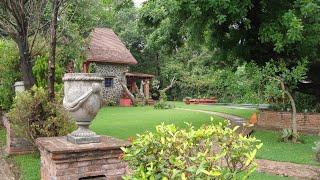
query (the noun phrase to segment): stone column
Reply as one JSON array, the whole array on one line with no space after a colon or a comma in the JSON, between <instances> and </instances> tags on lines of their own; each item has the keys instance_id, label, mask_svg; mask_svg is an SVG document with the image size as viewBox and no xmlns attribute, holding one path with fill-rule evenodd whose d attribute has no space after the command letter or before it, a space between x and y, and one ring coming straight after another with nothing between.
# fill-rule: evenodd
<instances>
[{"instance_id":1,"label":"stone column","mask_svg":"<svg viewBox=\"0 0 320 180\"><path fill-rule=\"evenodd\" d=\"M144 94L146 98L149 98L150 97L149 90L149 85L150 83L148 79L145 80L144 89Z\"/></svg>"}]
</instances>

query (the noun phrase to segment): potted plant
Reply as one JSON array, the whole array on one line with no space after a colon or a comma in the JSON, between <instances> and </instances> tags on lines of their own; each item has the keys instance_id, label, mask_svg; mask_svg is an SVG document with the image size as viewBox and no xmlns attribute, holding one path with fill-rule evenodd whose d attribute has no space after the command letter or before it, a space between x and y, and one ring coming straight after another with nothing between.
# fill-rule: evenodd
<instances>
[{"instance_id":1,"label":"potted plant","mask_svg":"<svg viewBox=\"0 0 320 180\"><path fill-rule=\"evenodd\" d=\"M191 98L190 97L186 97L184 103L185 101L185 104L189 105L190 104L190 100Z\"/></svg>"}]
</instances>

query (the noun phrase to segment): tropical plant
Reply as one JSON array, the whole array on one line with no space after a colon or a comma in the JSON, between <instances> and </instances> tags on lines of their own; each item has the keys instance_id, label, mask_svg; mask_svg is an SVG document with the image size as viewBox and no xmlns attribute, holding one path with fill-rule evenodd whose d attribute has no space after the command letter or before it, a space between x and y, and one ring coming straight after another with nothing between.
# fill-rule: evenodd
<instances>
[{"instance_id":1,"label":"tropical plant","mask_svg":"<svg viewBox=\"0 0 320 180\"><path fill-rule=\"evenodd\" d=\"M293 139L299 140L297 139L299 139L299 135L297 132L297 134L292 131L292 129L286 128L287 129L283 129L282 132L281 137L281 141L288 143L289 142L293 141Z\"/></svg>"},{"instance_id":2,"label":"tropical plant","mask_svg":"<svg viewBox=\"0 0 320 180\"><path fill-rule=\"evenodd\" d=\"M257 150L263 145L253 137L245 137L235 132L238 127L233 128L227 127L221 123L217 125L205 125L197 130L189 124L186 129L180 129L173 125L165 125L163 124L156 126L156 133L149 132L142 135L138 135L138 139L134 140L131 147L122 149L124 153L123 159L127 160L134 171L131 177L127 177L124 179L240 179L246 179L256 168L256 164L254 160Z\"/></svg>"}]
</instances>

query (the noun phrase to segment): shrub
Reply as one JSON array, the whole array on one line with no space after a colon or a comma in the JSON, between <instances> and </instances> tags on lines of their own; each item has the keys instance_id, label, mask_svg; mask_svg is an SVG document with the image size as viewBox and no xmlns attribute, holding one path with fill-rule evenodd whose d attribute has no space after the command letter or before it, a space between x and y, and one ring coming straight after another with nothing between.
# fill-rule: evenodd
<instances>
[{"instance_id":1,"label":"shrub","mask_svg":"<svg viewBox=\"0 0 320 180\"><path fill-rule=\"evenodd\" d=\"M313 147L312 148L314 152L314 156L313 156L315 161L320 162L320 141L316 142L315 141L315 146Z\"/></svg>"},{"instance_id":2,"label":"shrub","mask_svg":"<svg viewBox=\"0 0 320 180\"><path fill-rule=\"evenodd\" d=\"M173 109L175 106L174 105L169 103L165 101L160 100L160 101L157 102L153 105L155 109Z\"/></svg>"},{"instance_id":3,"label":"shrub","mask_svg":"<svg viewBox=\"0 0 320 180\"><path fill-rule=\"evenodd\" d=\"M16 134L20 136L26 137L30 142L34 144L35 139L39 137L62 136L67 134L74 130L76 126L75 123L64 109L62 105L62 98L61 94L56 94L56 99L52 102L47 101L47 95L43 88L38 88L34 86L31 90L18 94L14 100L13 108L9 111L8 116L12 125L12 127Z\"/></svg>"},{"instance_id":4,"label":"shrub","mask_svg":"<svg viewBox=\"0 0 320 180\"><path fill-rule=\"evenodd\" d=\"M298 140L299 138L299 134L292 133L294 132L290 129L287 128L282 130L281 140L282 142L286 142L287 143L292 141L294 137L295 138Z\"/></svg>"},{"instance_id":5,"label":"shrub","mask_svg":"<svg viewBox=\"0 0 320 180\"><path fill-rule=\"evenodd\" d=\"M6 111L10 109L15 95L14 87L14 83L19 79L21 79L21 72L19 62L19 53L17 48L14 42L12 41L0 40L0 105Z\"/></svg>"},{"instance_id":6,"label":"shrub","mask_svg":"<svg viewBox=\"0 0 320 180\"><path fill-rule=\"evenodd\" d=\"M143 102L138 102L134 105L137 107L144 107L145 105L145 103Z\"/></svg>"},{"instance_id":7,"label":"shrub","mask_svg":"<svg viewBox=\"0 0 320 180\"><path fill-rule=\"evenodd\" d=\"M143 135L138 135L138 139L133 141L131 148L122 148L124 154L123 159L127 160L134 170L132 175L132 179L218 179L236 179L248 177L256 168L256 164L254 160L257 150L263 145L253 137L245 137L235 132L236 128L232 129L219 123L219 125L205 125L196 130L190 125L185 129L177 129L174 124L168 125L163 125L156 126L156 133L149 132ZM125 179L130 179L130 177L125 177Z\"/></svg>"},{"instance_id":8,"label":"shrub","mask_svg":"<svg viewBox=\"0 0 320 180\"><path fill-rule=\"evenodd\" d=\"M112 100L110 100L105 104L108 106L115 106L116 104L116 102Z\"/></svg>"}]
</instances>

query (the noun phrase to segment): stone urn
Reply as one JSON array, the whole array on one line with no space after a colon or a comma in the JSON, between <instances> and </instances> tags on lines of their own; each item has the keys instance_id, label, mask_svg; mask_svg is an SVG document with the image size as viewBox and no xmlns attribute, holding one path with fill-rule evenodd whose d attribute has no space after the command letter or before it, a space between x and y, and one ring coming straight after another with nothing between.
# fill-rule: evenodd
<instances>
[{"instance_id":1,"label":"stone urn","mask_svg":"<svg viewBox=\"0 0 320 180\"><path fill-rule=\"evenodd\" d=\"M63 78L64 84L64 96L63 103L64 107L75 121L78 126L78 129L70 134L67 135L67 140L75 144L81 144L96 143L100 142L100 136L96 135L96 133L89 130L89 126L94 118L101 107L102 103L102 84L103 78L98 75L100 74L90 73L66 73Z\"/></svg>"}]
</instances>

